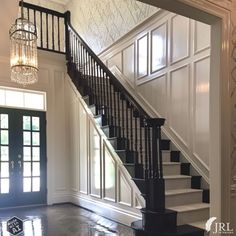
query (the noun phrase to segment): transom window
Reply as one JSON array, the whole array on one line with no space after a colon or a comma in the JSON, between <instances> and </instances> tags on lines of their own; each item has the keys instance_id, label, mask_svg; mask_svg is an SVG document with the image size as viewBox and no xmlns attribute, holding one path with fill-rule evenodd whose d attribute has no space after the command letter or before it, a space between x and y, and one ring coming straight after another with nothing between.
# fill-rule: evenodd
<instances>
[{"instance_id":1,"label":"transom window","mask_svg":"<svg viewBox=\"0 0 236 236\"><path fill-rule=\"evenodd\" d=\"M17 89L4 87L0 87L0 106L2 106L16 108L39 110L46 111L46 93L44 92L28 90L21 89Z\"/></svg>"}]
</instances>

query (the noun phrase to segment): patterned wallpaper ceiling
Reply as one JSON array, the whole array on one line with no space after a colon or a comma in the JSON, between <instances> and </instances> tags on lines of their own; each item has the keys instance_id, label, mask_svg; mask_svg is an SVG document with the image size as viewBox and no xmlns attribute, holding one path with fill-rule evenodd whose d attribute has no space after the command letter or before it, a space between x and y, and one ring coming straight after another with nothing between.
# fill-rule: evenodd
<instances>
[{"instance_id":1,"label":"patterned wallpaper ceiling","mask_svg":"<svg viewBox=\"0 0 236 236\"><path fill-rule=\"evenodd\" d=\"M65 5L71 0L49 0L52 2L53 2L60 4Z\"/></svg>"}]
</instances>

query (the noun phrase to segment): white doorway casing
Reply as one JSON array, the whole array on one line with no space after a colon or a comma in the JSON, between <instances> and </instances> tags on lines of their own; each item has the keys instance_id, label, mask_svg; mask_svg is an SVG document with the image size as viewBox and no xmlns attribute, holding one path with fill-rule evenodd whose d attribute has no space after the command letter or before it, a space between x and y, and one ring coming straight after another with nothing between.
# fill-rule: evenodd
<instances>
[{"instance_id":1,"label":"white doorway casing","mask_svg":"<svg viewBox=\"0 0 236 236\"><path fill-rule=\"evenodd\" d=\"M210 84L210 172L211 194L211 216L215 216L220 220L224 222L230 222L232 226L236 227L235 220L235 210L233 209L235 198L233 198L235 173L235 156L233 148L235 144L235 136L233 126L236 122L230 117L233 117L235 100L236 95L234 91L235 82L231 75L231 71L235 66L233 58L231 58L231 52L234 48L231 46L232 32L232 25L234 21L234 17L233 9L235 9L235 3L230 0L215 1L205 0L179 0L175 1L165 0L142 0L142 2L148 3L185 16L210 24L212 29L212 40L211 42L212 48ZM231 183L232 185L232 193L231 190Z\"/></svg>"}]
</instances>

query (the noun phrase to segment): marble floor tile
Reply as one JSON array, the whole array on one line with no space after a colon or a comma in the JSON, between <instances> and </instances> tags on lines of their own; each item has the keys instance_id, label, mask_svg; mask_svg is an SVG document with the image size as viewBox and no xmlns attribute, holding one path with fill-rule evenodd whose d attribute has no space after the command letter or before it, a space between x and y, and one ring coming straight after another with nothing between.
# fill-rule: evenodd
<instances>
[{"instance_id":1,"label":"marble floor tile","mask_svg":"<svg viewBox=\"0 0 236 236\"><path fill-rule=\"evenodd\" d=\"M86 210L78 207L71 204L64 204L62 205L47 206L35 207L17 208L4 210L0 209L0 236L10 236L6 229L7 222L11 217L16 216L24 221L24 232L17 236L109 236L133 236L132 229L126 226L117 223L97 215L96 214Z\"/></svg>"}]
</instances>

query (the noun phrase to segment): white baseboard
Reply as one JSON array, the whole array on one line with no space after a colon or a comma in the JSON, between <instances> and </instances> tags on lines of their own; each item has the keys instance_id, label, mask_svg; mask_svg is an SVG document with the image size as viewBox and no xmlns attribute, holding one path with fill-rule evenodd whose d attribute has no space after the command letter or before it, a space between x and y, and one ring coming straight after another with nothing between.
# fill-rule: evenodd
<instances>
[{"instance_id":1,"label":"white baseboard","mask_svg":"<svg viewBox=\"0 0 236 236\"><path fill-rule=\"evenodd\" d=\"M65 192L61 193L58 193L54 194L50 200L48 198L48 205L51 205L61 203L67 203L71 201L71 195L67 192L63 193Z\"/></svg>"},{"instance_id":2,"label":"white baseboard","mask_svg":"<svg viewBox=\"0 0 236 236\"><path fill-rule=\"evenodd\" d=\"M93 199L92 198L80 195L73 194L72 193L70 202L76 205L83 207L92 211L104 217L120 223L125 225L130 226L132 222L136 221L141 219L141 213L130 211L120 208L120 207L109 204L107 204L101 201Z\"/></svg>"}]
</instances>

